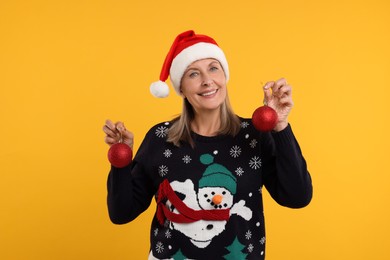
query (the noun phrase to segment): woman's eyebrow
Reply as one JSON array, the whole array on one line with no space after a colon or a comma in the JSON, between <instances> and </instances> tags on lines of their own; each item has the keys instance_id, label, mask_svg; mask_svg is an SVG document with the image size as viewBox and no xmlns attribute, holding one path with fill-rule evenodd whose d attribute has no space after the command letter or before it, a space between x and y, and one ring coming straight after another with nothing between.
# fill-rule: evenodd
<instances>
[{"instance_id":1,"label":"woman's eyebrow","mask_svg":"<svg viewBox=\"0 0 390 260\"><path fill-rule=\"evenodd\" d=\"M220 65L218 64L221 64L217 61L215 60L211 62L210 61L209 66L216 64Z\"/></svg>"},{"instance_id":2,"label":"woman's eyebrow","mask_svg":"<svg viewBox=\"0 0 390 260\"><path fill-rule=\"evenodd\" d=\"M193 67L189 67L185 70L184 74L191 70L199 70L197 68Z\"/></svg>"}]
</instances>

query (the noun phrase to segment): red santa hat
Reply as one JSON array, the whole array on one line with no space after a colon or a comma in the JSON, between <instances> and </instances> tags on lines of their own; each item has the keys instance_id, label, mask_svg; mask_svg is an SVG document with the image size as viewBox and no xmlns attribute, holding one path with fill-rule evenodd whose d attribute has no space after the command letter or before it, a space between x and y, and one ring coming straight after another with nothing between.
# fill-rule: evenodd
<instances>
[{"instance_id":1,"label":"red santa hat","mask_svg":"<svg viewBox=\"0 0 390 260\"><path fill-rule=\"evenodd\" d=\"M224 71L227 82L229 78L229 73L228 64L225 55L214 39L208 36L197 34L193 31L189 30L178 35L174 41L165 59L160 75L159 81L152 83L150 87L151 94L157 97L163 98L169 96L169 87L165 82L169 76L172 84L176 92L181 95L180 89L181 79L185 71L190 64L198 60L209 58L213 58L219 61Z\"/></svg>"}]
</instances>

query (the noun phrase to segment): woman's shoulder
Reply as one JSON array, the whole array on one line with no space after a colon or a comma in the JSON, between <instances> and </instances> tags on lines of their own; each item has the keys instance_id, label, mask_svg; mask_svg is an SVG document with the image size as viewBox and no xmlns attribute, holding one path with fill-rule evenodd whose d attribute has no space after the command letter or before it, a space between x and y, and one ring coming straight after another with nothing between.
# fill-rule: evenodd
<instances>
[{"instance_id":1,"label":"woman's shoulder","mask_svg":"<svg viewBox=\"0 0 390 260\"><path fill-rule=\"evenodd\" d=\"M251 118L246 118L238 116L239 120L240 120L240 124L241 130L253 131L255 129L252 123L252 122Z\"/></svg>"},{"instance_id":2,"label":"woman's shoulder","mask_svg":"<svg viewBox=\"0 0 390 260\"><path fill-rule=\"evenodd\" d=\"M141 146L142 147L147 150L150 151L150 149L156 149L156 147L165 147L167 144L168 131L171 125L171 122L167 121L168 122L161 122L154 125L148 130L144 136Z\"/></svg>"},{"instance_id":3,"label":"woman's shoulder","mask_svg":"<svg viewBox=\"0 0 390 260\"><path fill-rule=\"evenodd\" d=\"M246 127L252 124L252 122L250 118L240 117L242 116L237 116L239 119L241 123L240 123L242 128L242 126Z\"/></svg>"},{"instance_id":4,"label":"woman's shoulder","mask_svg":"<svg viewBox=\"0 0 390 260\"><path fill-rule=\"evenodd\" d=\"M167 134L168 136L168 131L172 124L170 121L163 121L165 122L161 122L154 125L150 128L146 135L146 137L150 138L166 140Z\"/></svg>"}]
</instances>

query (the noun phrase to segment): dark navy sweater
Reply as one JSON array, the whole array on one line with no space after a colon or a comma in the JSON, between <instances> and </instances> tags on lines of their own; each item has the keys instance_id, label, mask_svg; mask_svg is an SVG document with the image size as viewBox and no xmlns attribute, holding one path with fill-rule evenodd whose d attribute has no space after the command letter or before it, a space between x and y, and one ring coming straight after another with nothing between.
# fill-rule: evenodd
<instances>
[{"instance_id":1,"label":"dark navy sweater","mask_svg":"<svg viewBox=\"0 0 390 260\"><path fill-rule=\"evenodd\" d=\"M280 132L262 133L255 130L250 119L241 119L241 130L237 136L224 136L206 137L192 133L195 144L193 148L187 143L177 147L166 141L170 122L161 123L151 128L145 137L133 161L129 166L119 169L112 166L108 179L108 206L110 219L113 223L122 224L130 222L148 208L153 198L158 199L158 208L151 225L149 259L264 259L266 243L262 196L262 188L265 187L274 200L281 205L292 208L300 208L308 205L312 197L312 185L305 161L290 126ZM173 191L175 197L164 195L167 189Z\"/></svg>"}]
</instances>

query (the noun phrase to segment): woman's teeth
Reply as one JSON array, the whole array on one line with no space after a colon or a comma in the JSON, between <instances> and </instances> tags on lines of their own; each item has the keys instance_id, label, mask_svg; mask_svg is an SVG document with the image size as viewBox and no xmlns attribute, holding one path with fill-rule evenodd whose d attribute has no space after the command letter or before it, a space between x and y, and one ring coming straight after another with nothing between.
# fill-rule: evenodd
<instances>
[{"instance_id":1,"label":"woman's teeth","mask_svg":"<svg viewBox=\"0 0 390 260\"><path fill-rule=\"evenodd\" d=\"M209 96L214 94L218 91L216 90L214 90L206 93L202 93L201 96Z\"/></svg>"}]
</instances>

